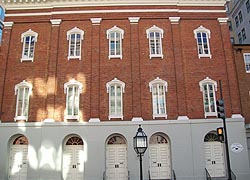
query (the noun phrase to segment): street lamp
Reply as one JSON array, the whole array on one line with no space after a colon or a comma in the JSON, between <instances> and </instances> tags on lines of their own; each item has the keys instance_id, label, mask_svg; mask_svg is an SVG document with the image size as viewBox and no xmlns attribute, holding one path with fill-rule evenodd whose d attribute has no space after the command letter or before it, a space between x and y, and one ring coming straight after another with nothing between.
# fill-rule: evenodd
<instances>
[{"instance_id":1,"label":"street lamp","mask_svg":"<svg viewBox=\"0 0 250 180\"><path fill-rule=\"evenodd\" d=\"M137 154L140 158L140 180L143 180L142 167L142 157L145 152L146 151L148 146L147 137L142 128L141 129L141 125L140 124L136 134L133 139L133 143L134 149Z\"/></svg>"}]
</instances>

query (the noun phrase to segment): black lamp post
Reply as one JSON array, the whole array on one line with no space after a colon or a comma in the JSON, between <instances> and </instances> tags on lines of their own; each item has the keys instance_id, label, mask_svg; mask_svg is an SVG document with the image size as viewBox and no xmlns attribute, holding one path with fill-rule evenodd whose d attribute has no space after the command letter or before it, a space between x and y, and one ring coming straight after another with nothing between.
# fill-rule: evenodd
<instances>
[{"instance_id":1,"label":"black lamp post","mask_svg":"<svg viewBox=\"0 0 250 180\"><path fill-rule=\"evenodd\" d=\"M140 180L143 180L142 167L142 157L145 152L146 151L148 146L147 137L142 128L141 129L141 125L139 125L139 127L135 136L133 139L133 143L134 149L137 154L140 158Z\"/></svg>"}]
</instances>

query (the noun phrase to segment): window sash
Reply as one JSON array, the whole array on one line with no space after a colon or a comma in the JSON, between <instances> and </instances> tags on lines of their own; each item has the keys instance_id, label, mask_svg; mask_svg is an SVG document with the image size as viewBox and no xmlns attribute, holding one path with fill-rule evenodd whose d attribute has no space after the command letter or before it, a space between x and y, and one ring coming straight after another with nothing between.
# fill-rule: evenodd
<instances>
[{"instance_id":1,"label":"window sash","mask_svg":"<svg viewBox=\"0 0 250 180\"><path fill-rule=\"evenodd\" d=\"M70 33L69 48L69 57L72 58L76 57L77 58L81 56L81 34L79 33L72 33L71 35Z\"/></svg>"},{"instance_id":2,"label":"window sash","mask_svg":"<svg viewBox=\"0 0 250 180\"><path fill-rule=\"evenodd\" d=\"M26 117L28 117L29 97L29 93L30 89L27 87L20 87L18 90L16 106L16 117L20 116L28 118Z\"/></svg>"},{"instance_id":3,"label":"window sash","mask_svg":"<svg viewBox=\"0 0 250 180\"><path fill-rule=\"evenodd\" d=\"M239 25L239 20L237 15L235 18L236 27L240 26Z\"/></svg>"},{"instance_id":4,"label":"window sash","mask_svg":"<svg viewBox=\"0 0 250 180\"><path fill-rule=\"evenodd\" d=\"M23 46L23 50L22 59L32 59L34 58L35 42L35 36L25 36L24 39Z\"/></svg>"},{"instance_id":5,"label":"window sash","mask_svg":"<svg viewBox=\"0 0 250 180\"><path fill-rule=\"evenodd\" d=\"M242 43L242 35L240 31L238 34L238 37L239 43Z\"/></svg>"},{"instance_id":6,"label":"window sash","mask_svg":"<svg viewBox=\"0 0 250 180\"><path fill-rule=\"evenodd\" d=\"M239 18L239 21L240 23L243 22L243 18L241 10L238 14Z\"/></svg>"},{"instance_id":7,"label":"window sash","mask_svg":"<svg viewBox=\"0 0 250 180\"><path fill-rule=\"evenodd\" d=\"M154 84L156 85L153 85L152 89L152 93L153 109L153 114L154 116L161 115L166 115L166 104L165 89L164 85L158 84Z\"/></svg>"},{"instance_id":8,"label":"window sash","mask_svg":"<svg viewBox=\"0 0 250 180\"><path fill-rule=\"evenodd\" d=\"M246 7L248 14L250 11L250 1L248 0L246 3Z\"/></svg>"},{"instance_id":9,"label":"window sash","mask_svg":"<svg viewBox=\"0 0 250 180\"><path fill-rule=\"evenodd\" d=\"M119 84L115 85L111 85L109 89L109 94L110 108L109 106L110 111L109 112L110 116L122 116L122 108L123 110L122 103L122 89L121 85L117 85Z\"/></svg>"},{"instance_id":10,"label":"window sash","mask_svg":"<svg viewBox=\"0 0 250 180\"><path fill-rule=\"evenodd\" d=\"M203 32L198 32L197 35L197 39L198 49L199 55L208 55L210 54L209 43L208 37L207 33Z\"/></svg>"},{"instance_id":11,"label":"window sash","mask_svg":"<svg viewBox=\"0 0 250 180\"><path fill-rule=\"evenodd\" d=\"M215 96L215 88L213 84L203 84L203 100L205 113L216 113L216 109Z\"/></svg>"},{"instance_id":12,"label":"window sash","mask_svg":"<svg viewBox=\"0 0 250 180\"><path fill-rule=\"evenodd\" d=\"M79 114L79 96L80 98L79 91L79 87L75 86L69 86L67 89L67 108L66 106L67 112L67 116L78 116Z\"/></svg>"},{"instance_id":13,"label":"window sash","mask_svg":"<svg viewBox=\"0 0 250 180\"><path fill-rule=\"evenodd\" d=\"M162 55L162 48L161 37L161 33L159 32L150 32L149 37L150 51L150 55Z\"/></svg>"},{"instance_id":14,"label":"window sash","mask_svg":"<svg viewBox=\"0 0 250 180\"><path fill-rule=\"evenodd\" d=\"M122 38L121 33L117 32L111 32L109 35L109 57L115 56L113 57L121 56L122 54Z\"/></svg>"},{"instance_id":15,"label":"window sash","mask_svg":"<svg viewBox=\"0 0 250 180\"><path fill-rule=\"evenodd\" d=\"M245 53L244 56L245 69L247 73L250 73L250 53Z\"/></svg>"}]
</instances>

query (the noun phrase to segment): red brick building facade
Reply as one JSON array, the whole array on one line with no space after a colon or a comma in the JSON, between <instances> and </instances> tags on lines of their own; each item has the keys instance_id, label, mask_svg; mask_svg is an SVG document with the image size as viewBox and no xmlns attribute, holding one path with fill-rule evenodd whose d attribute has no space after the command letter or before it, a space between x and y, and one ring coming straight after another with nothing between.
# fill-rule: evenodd
<instances>
[{"instance_id":1,"label":"red brick building facade","mask_svg":"<svg viewBox=\"0 0 250 180\"><path fill-rule=\"evenodd\" d=\"M124 96L124 120L130 120L134 117L141 117L145 119L152 119L152 101L148 83L158 77L168 82L167 103L168 119L175 119L179 116L187 116L192 119L203 118L204 114L202 94L199 88L199 82L207 77L217 81L221 79L222 83L227 115L229 117L233 114L240 114L239 97L231 45L228 36L228 28L225 19L217 19L226 15L222 13L192 13L185 11L186 7L179 7L175 12L176 6L154 6L151 13L147 12L148 7L136 6L141 12L137 14L127 11L128 7L99 7L97 11L94 7L46 9L40 12L48 15L36 15L37 10L6 10L6 22L14 22L13 25L4 29L1 66L1 87L5 87L1 92L2 111L1 116L2 121L12 121L15 113L15 100L14 89L15 85L24 80L34 85L30 101L29 121L39 121L49 118L62 122L66 101L63 85L73 78L83 84L83 92L80 98L80 110L82 114L81 121L87 121L92 118L108 119L108 95L105 84L116 77L126 84ZM123 49L123 59L115 58L109 59L109 46L106 31L115 26L124 30ZM84 30L84 37L82 41L81 60L67 58L68 48L67 31L75 27ZM211 31L210 45L212 57L199 58L197 52L197 44L193 31L201 25ZM22 46L21 35L30 29L38 34L33 62L21 62ZM155 25L163 30L162 47L163 57L149 57L149 45L146 30ZM195 11L211 9L211 7L189 7ZM213 7L213 11L223 12L224 7ZM58 19L62 20L57 24L50 21ZM137 16L136 23L129 18ZM95 17L101 18L99 22L95 22ZM172 17L181 17L177 21ZM25 14L34 13L34 16ZM164 9L159 14L159 9ZM116 8L122 11L116 12ZM80 13L75 13L76 9ZM218 90L216 96L219 97ZM101 13L106 11L110 13Z\"/></svg>"},{"instance_id":2,"label":"red brick building facade","mask_svg":"<svg viewBox=\"0 0 250 180\"><path fill-rule=\"evenodd\" d=\"M247 157L244 121L241 115L240 97L233 51L231 44L224 5L224 0L177 0L152 2L139 0L135 1L125 0L115 1L105 0L73 1L56 1L52 0L19 2L2 0L6 13L0 57L0 149L3 159L0 163L0 179L13 179L20 176L22 180L59 180L63 179L112 180L135 180L139 178L138 159L133 147L132 140L140 123L148 137L148 149L144 155L144 180L171 179L175 178L184 180L203 179L209 176L227 179L228 175L225 160L225 144L219 141L216 129L222 126L222 120L217 118L216 101L221 98L219 80L221 80L228 127L228 135L232 170L239 180L247 180L249 176L249 162ZM21 165L15 158L19 152L23 153Z\"/></svg>"}]
</instances>

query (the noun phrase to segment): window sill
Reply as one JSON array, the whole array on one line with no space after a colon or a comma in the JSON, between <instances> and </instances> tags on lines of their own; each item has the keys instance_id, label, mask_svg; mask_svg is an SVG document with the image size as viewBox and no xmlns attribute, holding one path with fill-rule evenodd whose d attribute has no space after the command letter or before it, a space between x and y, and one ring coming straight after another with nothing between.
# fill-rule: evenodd
<instances>
[{"instance_id":1,"label":"window sill","mask_svg":"<svg viewBox=\"0 0 250 180\"><path fill-rule=\"evenodd\" d=\"M122 55L111 55L110 54L109 59L122 59Z\"/></svg>"},{"instance_id":2,"label":"window sill","mask_svg":"<svg viewBox=\"0 0 250 180\"><path fill-rule=\"evenodd\" d=\"M211 54L210 54L199 54L199 58L210 58L211 60L212 56Z\"/></svg>"},{"instance_id":3,"label":"window sill","mask_svg":"<svg viewBox=\"0 0 250 180\"><path fill-rule=\"evenodd\" d=\"M17 116L13 119L16 121L27 121L28 120L27 116Z\"/></svg>"},{"instance_id":4,"label":"window sill","mask_svg":"<svg viewBox=\"0 0 250 180\"><path fill-rule=\"evenodd\" d=\"M81 60L81 56L68 56L68 60Z\"/></svg>"},{"instance_id":5,"label":"window sill","mask_svg":"<svg viewBox=\"0 0 250 180\"><path fill-rule=\"evenodd\" d=\"M29 61L33 62L33 58L21 58L21 62L25 62L25 61L29 62Z\"/></svg>"},{"instance_id":6,"label":"window sill","mask_svg":"<svg viewBox=\"0 0 250 180\"><path fill-rule=\"evenodd\" d=\"M205 113L205 118L210 117L217 117L217 112L208 112L210 113Z\"/></svg>"},{"instance_id":7,"label":"window sill","mask_svg":"<svg viewBox=\"0 0 250 180\"><path fill-rule=\"evenodd\" d=\"M67 115L64 117L65 121L69 121L67 120L71 121L75 121L73 120L78 121L79 121L80 118L79 115L71 116L73 115Z\"/></svg>"},{"instance_id":8,"label":"window sill","mask_svg":"<svg viewBox=\"0 0 250 180\"><path fill-rule=\"evenodd\" d=\"M155 58L159 58L163 59L163 54L158 54L160 55L150 55L150 59Z\"/></svg>"},{"instance_id":9,"label":"window sill","mask_svg":"<svg viewBox=\"0 0 250 180\"><path fill-rule=\"evenodd\" d=\"M167 114L153 114L153 119L158 118L163 118L167 119Z\"/></svg>"},{"instance_id":10,"label":"window sill","mask_svg":"<svg viewBox=\"0 0 250 180\"><path fill-rule=\"evenodd\" d=\"M123 120L123 116L121 115L110 115L108 116L109 120L112 119L119 119Z\"/></svg>"}]
</instances>

